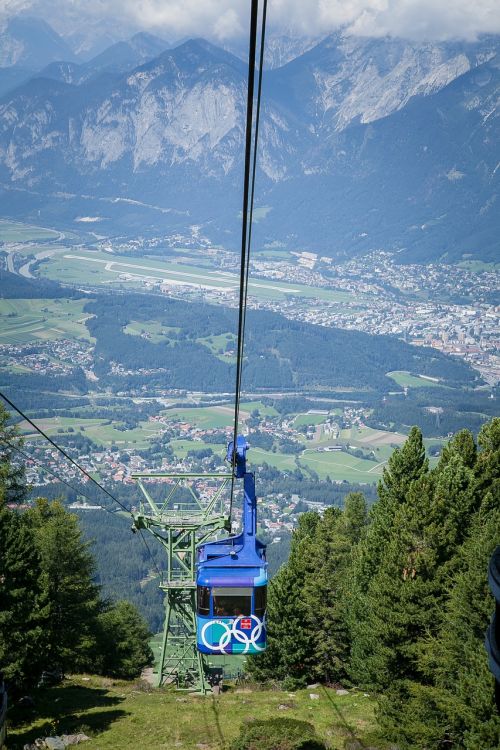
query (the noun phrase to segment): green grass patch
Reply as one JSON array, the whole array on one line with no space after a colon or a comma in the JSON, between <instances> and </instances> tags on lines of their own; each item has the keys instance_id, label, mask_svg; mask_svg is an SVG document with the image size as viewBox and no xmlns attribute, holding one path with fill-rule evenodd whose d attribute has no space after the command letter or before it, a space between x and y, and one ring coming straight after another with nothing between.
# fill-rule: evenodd
<instances>
[{"instance_id":1,"label":"green grass patch","mask_svg":"<svg viewBox=\"0 0 500 750\"><path fill-rule=\"evenodd\" d=\"M178 327L163 326L159 321L132 321L123 328L124 333L134 336L140 336L146 334L153 343L166 342L170 342L172 333L179 333L182 329Z\"/></svg>"},{"instance_id":2,"label":"green grass patch","mask_svg":"<svg viewBox=\"0 0 500 750\"><path fill-rule=\"evenodd\" d=\"M243 412L247 412L251 413L254 409L258 410L261 416L267 416L271 417L279 415L278 414L277 410L273 407L266 405L261 401L252 401L248 402L240 402L240 410Z\"/></svg>"},{"instance_id":3,"label":"green grass patch","mask_svg":"<svg viewBox=\"0 0 500 750\"><path fill-rule=\"evenodd\" d=\"M222 457L225 456L227 445L222 443L206 443L202 441L194 441L179 439L174 439L169 444L178 460L186 458L188 452L192 450L200 450L204 448L211 448L214 453Z\"/></svg>"},{"instance_id":4,"label":"green grass patch","mask_svg":"<svg viewBox=\"0 0 500 750\"><path fill-rule=\"evenodd\" d=\"M414 375L408 372L402 371L387 372L387 376L394 380L400 387L410 387L414 388L421 387L437 387L442 386L441 382L433 379L418 375Z\"/></svg>"},{"instance_id":5,"label":"green grass patch","mask_svg":"<svg viewBox=\"0 0 500 750\"><path fill-rule=\"evenodd\" d=\"M160 433L163 425L153 422L140 422L138 428L119 430L120 422L114 421L109 425L109 420L105 420L96 418L86 419L79 417L53 417L37 420L37 425L49 435L81 433L101 447L109 447L114 443L118 446L126 448L145 448L150 440ZM34 439L39 439L38 433L34 434L27 423L21 423L21 427L24 433Z\"/></svg>"},{"instance_id":6,"label":"green grass patch","mask_svg":"<svg viewBox=\"0 0 500 750\"><path fill-rule=\"evenodd\" d=\"M227 332L221 334L198 338L197 342L207 347L216 357L222 361L230 363L236 363L236 355L226 355L225 352L227 349L235 351L237 346L237 340L234 333Z\"/></svg>"},{"instance_id":7,"label":"green grass patch","mask_svg":"<svg viewBox=\"0 0 500 750\"><path fill-rule=\"evenodd\" d=\"M261 448L252 446L248 454L248 460L250 465L261 465L265 463L282 471L293 471L296 467L295 454L283 454L278 452L268 451Z\"/></svg>"},{"instance_id":8,"label":"green grass patch","mask_svg":"<svg viewBox=\"0 0 500 750\"><path fill-rule=\"evenodd\" d=\"M243 724L255 718L266 720L284 715L278 706L287 705L286 718L311 722L319 736L331 750L343 750L346 738L357 739L364 748L376 742L377 725L374 716L375 703L371 697L355 691L339 697L334 689L319 687L314 692L320 695L318 700L311 700L307 689L291 694L277 690L272 691L248 688L228 690L219 696L200 697L179 693L169 689L148 690L137 683L129 683L94 677L73 677L57 687L34 691L35 708L29 715L12 709L9 719L9 750L18 750L38 737L83 731L92 738L85 743L86 750L112 750L141 747L153 750L228 750L233 747ZM377 742L377 747L386 747Z\"/></svg>"},{"instance_id":9,"label":"green grass patch","mask_svg":"<svg viewBox=\"0 0 500 750\"><path fill-rule=\"evenodd\" d=\"M323 479L329 476L334 481L342 481L366 483L370 484L378 481L381 476L385 460L378 462L358 458L342 451L334 452L319 452L314 449L308 449L300 457L300 466L312 469Z\"/></svg>"},{"instance_id":10,"label":"green grass patch","mask_svg":"<svg viewBox=\"0 0 500 750\"><path fill-rule=\"evenodd\" d=\"M271 206L261 206L253 209L253 221L257 223L262 220L266 218L269 213L271 212L272 208ZM241 210L238 214L238 218L241 219L242 215Z\"/></svg>"},{"instance_id":11,"label":"green grass patch","mask_svg":"<svg viewBox=\"0 0 500 750\"><path fill-rule=\"evenodd\" d=\"M53 299L0 299L0 314L2 321L0 331L0 344L13 344L24 343L35 340L52 340L64 338L82 338L90 341L91 337L85 323L88 316L83 309L89 300Z\"/></svg>"},{"instance_id":12,"label":"green grass patch","mask_svg":"<svg viewBox=\"0 0 500 750\"><path fill-rule=\"evenodd\" d=\"M218 429L233 426L234 418L234 409L230 406L214 406L212 407L186 408L176 408L167 410L161 413L170 420L177 420L195 426L207 429Z\"/></svg>"},{"instance_id":13,"label":"green grass patch","mask_svg":"<svg viewBox=\"0 0 500 750\"><path fill-rule=\"evenodd\" d=\"M479 260L465 260L458 263L458 266L472 272L479 273L485 271L494 271L500 269L500 263L486 262Z\"/></svg>"},{"instance_id":14,"label":"green grass patch","mask_svg":"<svg viewBox=\"0 0 500 750\"><path fill-rule=\"evenodd\" d=\"M59 232L49 229L10 221L4 220L0 220L0 241L5 242L20 242L55 239L61 236Z\"/></svg>"},{"instance_id":15,"label":"green grass patch","mask_svg":"<svg viewBox=\"0 0 500 750\"><path fill-rule=\"evenodd\" d=\"M352 427L352 428L341 430L340 435L340 440L356 447L374 449L379 447L386 446L391 450L395 447L405 442L407 436L403 434L399 433L365 427Z\"/></svg>"},{"instance_id":16,"label":"green grass patch","mask_svg":"<svg viewBox=\"0 0 500 750\"><path fill-rule=\"evenodd\" d=\"M306 426L315 426L324 423L326 420L328 415L314 414L300 414L295 417L294 424L295 427Z\"/></svg>"}]
</instances>

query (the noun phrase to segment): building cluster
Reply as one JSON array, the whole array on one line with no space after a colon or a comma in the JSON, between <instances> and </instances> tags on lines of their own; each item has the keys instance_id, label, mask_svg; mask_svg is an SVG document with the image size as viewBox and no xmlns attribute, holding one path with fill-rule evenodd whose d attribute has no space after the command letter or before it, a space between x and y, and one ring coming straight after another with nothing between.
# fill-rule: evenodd
<instances>
[{"instance_id":1,"label":"building cluster","mask_svg":"<svg viewBox=\"0 0 500 750\"><path fill-rule=\"evenodd\" d=\"M116 445L90 452L87 447L79 452L74 446L66 449L82 468L93 476L98 476L106 487L111 482L123 483L130 486L135 485L134 474L144 472L188 473L193 471L228 473L228 466L225 460L225 449L220 445L231 439L231 428L221 429L200 427L181 420L170 420L168 412L150 417L150 421L164 426L160 433L172 440L180 439L190 441L194 455L181 458L169 452L146 458L134 446ZM86 493L90 483L72 464L67 461L50 445L41 440L29 439L25 447L31 457L30 461L25 461L27 484L42 490L46 485L56 484L61 480ZM304 510L304 503L311 505L307 500L296 495L279 493L270 495L263 500L260 516L261 529L272 537L293 530L297 522L298 513ZM310 450L309 445L303 443L304 428L294 426L294 421L277 416L253 415L253 425L244 431L252 448L252 434L269 434L275 439L293 440ZM362 425L366 410L347 406L343 417L325 414L324 424L306 429L308 439L323 437L334 441L339 435L341 421L344 426ZM198 480L196 489L202 499L208 499L213 491L213 480ZM86 504L82 496L78 496L74 507L81 511L94 509L94 503ZM212 446L212 454L203 458L196 456L196 452ZM235 527L242 521L237 508L234 515ZM311 423L319 412L312 409ZM104 495L101 501L109 507L108 499ZM170 481L159 477L155 482L162 483ZM217 443L209 443L216 438Z\"/></svg>"},{"instance_id":2,"label":"building cluster","mask_svg":"<svg viewBox=\"0 0 500 750\"><path fill-rule=\"evenodd\" d=\"M87 376L91 375L93 363L93 348L90 343L72 339L58 339L54 340L0 345L0 360L1 366L11 368L19 372L30 372L42 375L66 375L74 371L75 367L80 367L86 372Z\"/></svg>"},{"instance_id":3,"label":"building cluster","mask_svg":"<svg viewBox=\"0 0 500 750\"><path fill-rule=\"evenodd\" d=\"M475 270L455 265L434 264L420 265L399 265L394 254L382 251L337 265L331 259L308 252L291 253L278 262L258 255L251 263L251 276L257 278L346 293L336 300L334 295L329 299L320 294L306 299L300 294L286 294L284 299L253 296L250 288L248 306L255 309L267 309L297 320L327 327L335 327L398 337L415 346L431 346L445 353L461 357L471 364L490 385L500 382L500 308L498 296L499 272L486 266L484 270ZM164 293L184 299L204 299L210 302L236 306L238 301L236 289L164 285ZM234 272L234 255L217 249L212 259L222 271Z\"/></svg>"}]
</instances>

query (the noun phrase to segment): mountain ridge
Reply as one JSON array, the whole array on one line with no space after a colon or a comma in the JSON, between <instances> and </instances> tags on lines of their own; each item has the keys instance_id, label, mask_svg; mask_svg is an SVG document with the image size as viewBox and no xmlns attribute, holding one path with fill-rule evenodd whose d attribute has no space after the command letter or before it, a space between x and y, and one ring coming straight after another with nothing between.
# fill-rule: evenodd
<instances>
[{"instance_id":1,"label":"mountain ridge","mask_svg":"<svg viewBox=\"0 0 500 750\"><path fill-rule=\"evenodd\" d=\"M481 43L419 46L398 40L351 40L337 33L282 67L265 73L259 157L259 202L272 208L256 227L255 236L259 244L282 240L291 248L318 250L337 258L381 248L401 250L416 248L419 259L442 257L459 259L466 252L487 258L493 253L495 222L488 207L496 202L496 181L488 177L498 160L494 144L498 139L498 61L499 37L486 37ZM204 225L211 240L231 244L237 240L246 98L246 66L237 56L202 39L191 39L126 72L101 72L77 85L42 77L43 83L26 83L0 98L0 172L6 205L16 211L8 186L143 200L188 213L187 224ZM450 229L456 247L443 248L441 223ZM437 138L442 149L430 160L426 151ZM157 221L151 231L168 231L168 221ZM466 127L485 136L467 141ZM439 115L441 109L453 108L453 121ZM479 239L464 236L463 227L468 224ZM491 108L486 120L480 107ZM424 241L414 227L422 227ZM468 80L464 89L455 83ZM460 236L453 230L458 221Z\"/></svg>"}]
</instances>

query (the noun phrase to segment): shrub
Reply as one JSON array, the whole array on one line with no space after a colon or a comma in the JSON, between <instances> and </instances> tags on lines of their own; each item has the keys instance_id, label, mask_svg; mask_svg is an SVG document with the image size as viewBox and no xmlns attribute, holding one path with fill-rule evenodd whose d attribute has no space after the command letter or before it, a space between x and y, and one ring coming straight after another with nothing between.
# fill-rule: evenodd
<instances>
[{"instance_id":1,"label":"shrub","mask_svg":"<svg viewBox=\"0 0 500 750\"><path fill-rule=\"evenodd\" d=\"M275 718L267 720L254 720L243 725L233 750L325 750L325 746L316 734L314 727L309 722L288 718Z\"/></svg>"}]
</instances>

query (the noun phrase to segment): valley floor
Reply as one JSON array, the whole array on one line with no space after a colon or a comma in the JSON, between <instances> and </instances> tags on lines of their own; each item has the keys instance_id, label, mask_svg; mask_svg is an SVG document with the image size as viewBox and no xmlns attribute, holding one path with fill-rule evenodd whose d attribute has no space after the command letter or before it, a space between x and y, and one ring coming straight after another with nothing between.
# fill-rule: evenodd
<instances>
[{"instance_id":1,"label":"valley floor","mask_svg":"<svg viewBox=\"0 0 500 750\"><path fill-rule=\"evenodd\" d=\"M331 750L341 750L355 738L361 747L384 747L375 738L374 700L363 692L351 691L345 695L338 695L335 689L320 686L291 693L281 691L244 688L231 688L219 696L198 697L165 689L155 690L141 682L133 683L94 677L73 676L57 687L34 692L35 710L21 714L18 709L11 710L8 750L18 750L36 738L80 731L90 736L90 740L81 745L82 750L126 750L140 747L149 750L230 750L244 722L249 720L287 717L311 722L319 735Z\"/></svg>"}]
</instances>

